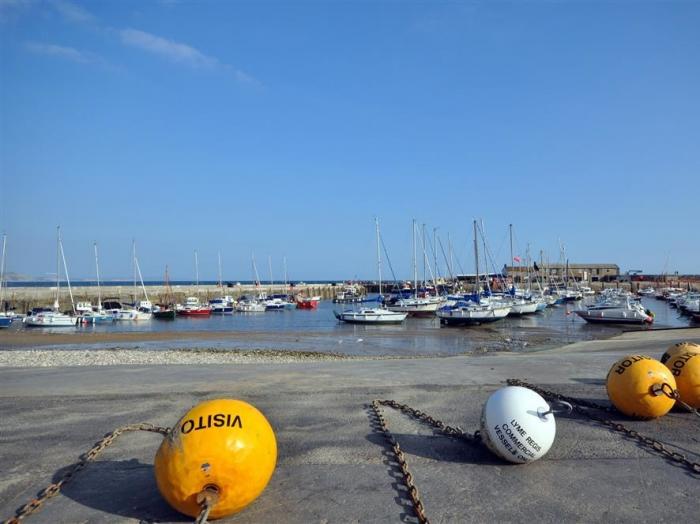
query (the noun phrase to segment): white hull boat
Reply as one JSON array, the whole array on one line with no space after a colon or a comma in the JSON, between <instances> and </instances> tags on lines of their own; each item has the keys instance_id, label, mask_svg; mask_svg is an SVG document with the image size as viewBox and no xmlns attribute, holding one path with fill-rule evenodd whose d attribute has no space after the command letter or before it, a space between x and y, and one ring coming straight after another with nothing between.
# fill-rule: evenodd
<instances>
[{"instance_id":1,"label":"white hull boat","mask_svg":"<svg viewBox=\"0 0 700 524\"><path fill-rule=\"evenodd\" d=\"M579 317L590 323L631 324L652 324L654 319L652 312L646 309L640 304L628 299L623 300L599 303L588 308L574 311Z\"/></svg>"},{"instance_id":2,"label":"white hull boat","mask_svg":"<svg viewBox=\"0 0 700 524\"><path fill-rule=\"evenodd\" d=\"M442 324L451 325L476 325L484 323L493 322L504 318L510 313L511 307L507 305L481 304L471 303L459 303L453 306L446 306L437 310L436 314Z\"/></svg>"},{"instance_id":3,"label":"white hull boat","mask_svg":"<svg viewBox=\"0 0 700 524\"><path fill-rule=\"evenodd\" d=\"M391 311L383 308L366 308L358 310L346 310L340 313L334 311L336 318L344 322L358 324L395 324L403 322L407 318L407 313Z\"/></svg>"},{"instance_id":4,"label":"white hull boat","mask_svg":"<svg viewBox=\"0 0 700 524\"><path fill-rule=\"evenodd\" d=\"M236 306L236 311L239 312L249 313L252 312L265 312L266 308L265 304L257 302L239 302Z\"/></svg>"},{"instance_id":5,"label":"white hull boat","mask_svg":"<svg viewBox=\"0 0 700 524\"><path fill-rule=\"evenodd\" d=\"M74 327L78 323L76 318L59 312L55 312L43 312L23 318L24 324L28 327Z\"/></svg>"},{"instance_id":6,"label":"white hull boat","mask_svg":"<svg viewBox=\"0 0 700 524\"><path fill-rule=\"evenodd\" d=\"M387 310L394 312L405 313L416 316L433 316L437 310L444 302L442 298L438 297L430 297L428 298L415 298L399 299L394 302L387 305Z\"/></svg>"}]
</instances>

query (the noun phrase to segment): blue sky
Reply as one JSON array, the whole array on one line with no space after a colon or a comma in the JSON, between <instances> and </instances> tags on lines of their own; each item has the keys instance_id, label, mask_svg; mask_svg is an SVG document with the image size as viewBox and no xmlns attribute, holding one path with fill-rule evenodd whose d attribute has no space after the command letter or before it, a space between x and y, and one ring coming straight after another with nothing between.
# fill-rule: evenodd
<instances>
[{"instance_id":1,"label":"blue sky","mask_svg":"<svg viewBox=\"0 0 700 524\"><path fill-rule=\"evenodd\" d=\"M411 218L452 238L465 271L471 269L471 220L482 217L499 266L507 261L507 226L513 222L520 256L527 243L557 260L560 238L573 262L617 262L625 270L699 272L698 196L700 192L700 2L646 1L386 2L355 1L251 2L0 0L0 229L8 233L8 269L39 277L55 268L55 226L61 224L71 277L93 276L92 241L99 241L101 272L108 277L130 277L130 241L135 238L145 278L160 278L167 263L174 278L194 278L193 250L199 251L201 279L216 278L218 250L223 254L225 279L251 279L250 256L255 252L261 274L267 278L267 257L272 255L275 278L281 278L283 255L287 257L290 277L297 279L375 277L374 216L378 216L397 277L410 275Z\"/></svg>"}]
</instances>

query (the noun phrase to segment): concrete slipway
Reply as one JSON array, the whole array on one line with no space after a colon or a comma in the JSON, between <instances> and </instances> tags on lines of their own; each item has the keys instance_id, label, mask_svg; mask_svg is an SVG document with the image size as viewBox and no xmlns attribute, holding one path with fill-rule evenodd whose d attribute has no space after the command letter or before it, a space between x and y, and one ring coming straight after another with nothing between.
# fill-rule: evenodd
<instances>
[{"instance_id":1,"label":"concrete slipway","mask_svg":"<svg viewBox=\"0 0 700 524\"><path fill-rule=\"evenodd\" d=\"M127 366L0 369L1 432L0 437L0 515L5 519L108 431L127 423L144 421L170 426L191 406L206 398L228 397L244 399L262 409L276 430L279 450L278 467L264 494L245 511L223 522L251 523L416 522L390 462L383 437L371 428L367 403L374 398L394 398L470 431L477 429L482 403L508 378L521 378L568 395L607 402L603 380L611 364L624 354L639 353L658 357L669 344L682 340L700 341L700 329L626 334L611 340L579 343L556 350L521 354L508 353L425 359L317 362L215 366ZM526 466L507 465L492 457L486 450L449 439L389 409L387 419L405 453L432 522L696 522L700 504L700 477L589 420L573 416L558 416L557 439L546 458ZM188 522L164 503L156 489L151 462L161 438L153 433L126 434L27 522ZM662 419L649 422L620 421L658 439L696 462L700 461L700 418L674 411Z\"/></svg>"}]
</instances>

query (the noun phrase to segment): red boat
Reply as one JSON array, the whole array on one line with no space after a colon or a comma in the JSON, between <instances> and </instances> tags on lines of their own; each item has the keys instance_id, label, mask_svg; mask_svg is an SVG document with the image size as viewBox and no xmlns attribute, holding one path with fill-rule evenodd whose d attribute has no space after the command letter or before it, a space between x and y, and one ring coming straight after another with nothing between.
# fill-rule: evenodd
<instances>
[{"instance_id":1,"label":"red boat","mask_svg":"<svg viewBox=\"0 0 700 524\"><path fill-rule=\"evenodd\" d=\"M321 298L320 296L309 297L305 297L298 296L296 299L296 305L297 309L317 309Z\"/></svg>"},{"instance_id":2,"label":"red boat","mask_svg":"<svg viewBox=\"0 0 700 524\"><path fill-rule=\"evenodd\" d=\"M202 305L196 297L188 297L184 306L178 305L177 310L177 316L207 316L211 315L211 308L207 305Z\"/></svg>"}]
</instances>

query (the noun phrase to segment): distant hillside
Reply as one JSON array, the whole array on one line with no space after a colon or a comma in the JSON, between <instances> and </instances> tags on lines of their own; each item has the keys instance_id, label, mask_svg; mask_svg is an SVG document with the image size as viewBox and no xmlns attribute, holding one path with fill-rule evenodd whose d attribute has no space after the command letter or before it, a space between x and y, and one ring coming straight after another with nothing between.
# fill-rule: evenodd
<instances>
[{"instance_id":1,"label":"distant hillside","mask_svg":"<svg viewBox=\"0 0 700 524\"><path fill-rule=\"evenodd\" d=\"M5 274L5 280L9 282L19 282L32 281L36 282L47 281L51 280L56 277L49 278L47 277L35 277L18 273L13 272L9 272Z\"/></svg>"}]
</instances>

